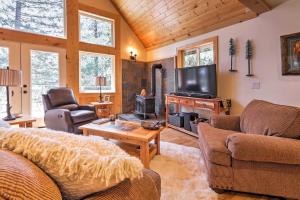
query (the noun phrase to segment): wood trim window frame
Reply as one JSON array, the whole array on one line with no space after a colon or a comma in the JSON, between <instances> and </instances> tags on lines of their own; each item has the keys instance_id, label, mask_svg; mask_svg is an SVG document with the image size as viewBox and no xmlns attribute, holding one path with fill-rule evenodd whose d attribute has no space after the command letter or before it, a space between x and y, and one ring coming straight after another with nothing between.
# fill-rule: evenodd
<instances>
[{"instance_id":1,"label":"wood trim window frame","mask_svg":"<svg viewBox=\"0 0 300 200\"><path fill-rule=\"evenodd\" d=\"M117 112L121 111L122 101L121 95L122 91L122 79L121 68L120 47L121 43L120 40L121 18L119 15L105 11L86 5L80 3L76 0L65 0L65 13L66 17L65 24L66 22L65 32L66 38L61 38L37 34L2 28L0 28L0 40L4 40L30 44L43 45L62 48L66 49L67 54L66 58L67 62L66 78L67 82L67 87L72 88L76 97L77 97L80 103L87 103L90 101L95 101L98 97L98 93L80 94L79 89L79 52L82 51L115 55L115 82L116 92L111 94L111 101L114 102L113 112ZM80 10L97 15L106 17L115 20L115 47L110 47L80 42L79 33L79 12Z\"/></svg>"},{"instance_id":2,"label":"wood trim window frame","mask_svg":"<svg viewBox=\"0 0 300 200\"><path fill-rule=\"evenodd\" d=\"M219 62L218 57L219 59L218 50L219 52L218 45L218 36L213 36L215 37L208 38L195 43L190 44L177 48L177 59L176 67L179 68L183 68L184 66L184 62L183 55L185 51L190 50L197 49L201 46L205 45L206 44L212 43L213 44L214 56L214 61L218 70L219 64Z\"/></svg>"},{"instance_id":3,"label":"wood trim window frame","mask_svg":"<svg viewBox=\"0 0 300 200\"><path fill-rule=\"evenodd\" d=\"M82 51L87 52L103 54L114 55L115 59L114 67L115 71L115 78L114 76L115 84L115 92L107 93L111 97L111 101L114 102L114 112L118 112L121 111L122 101L122 79L121 64L120 45L121 43L120 38L121 20L121 16L105 11L86 5L79 3L78 6L77 18L78 20L78 52ZM81 11L86 12L98 16L114 20L114 45L113 47L94 44L84 42L80 41L79 28L79 12ZM78 93L79 103L88 103L93 99L98 98L99 94L97 93L81 93L79 90L79 60L78 62L77 77L75 77L74 87ZM79 52L78 57L79 59Z\"/></svg>"}]
</instances>

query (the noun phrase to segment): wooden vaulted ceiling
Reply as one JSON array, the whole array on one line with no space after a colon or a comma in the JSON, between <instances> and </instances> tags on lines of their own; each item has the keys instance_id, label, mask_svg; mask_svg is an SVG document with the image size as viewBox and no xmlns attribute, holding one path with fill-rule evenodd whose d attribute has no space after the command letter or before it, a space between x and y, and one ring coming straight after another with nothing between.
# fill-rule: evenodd
<instances>
[{"instance_id":1,"label":"wooden vaulted ceiling","mask_svg":"<svg viewBox=\"0 0 300 200\"><path fill-rule=\"evenodd\" d=\"M246 20L251 19L266 11L270 10L272 8L263 0L111 0L115 6L123 16L128 23L147 49L149 49L165 45L193 36L205 33Z\"/></svg>"}]
</instances>

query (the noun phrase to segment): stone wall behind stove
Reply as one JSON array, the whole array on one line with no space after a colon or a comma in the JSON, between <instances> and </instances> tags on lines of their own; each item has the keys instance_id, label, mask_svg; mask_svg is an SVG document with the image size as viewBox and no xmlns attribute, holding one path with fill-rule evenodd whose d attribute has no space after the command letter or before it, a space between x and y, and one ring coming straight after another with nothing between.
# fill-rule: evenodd
<instances>
[{"instance_id":1,"label":"stone wall behind stove","mask_svg":"<svg viewBox=\"0 0 300 200\"><path fill-rule=\"evenodd\" d=\"M160 70L156 70L156 113L159 115L165 115L165 95L175 91L175 57L165 59L147 63L145 62L135 62L127 60L122 60L122 79L123 84L122 93L122 109L123 113L132 113L135 108L135 98L136 94L140 94L142 89L146 89L148 95L151 93L151 68L153 64L162 64L163 68L162 74Z\"/></svg>"},{"instance_id":2,"label":"stone wall behind stove","mask_svg":"<svg viewBox=\"0 0 300 200\"><path fill-rule=\"evenodd\" d=\"M143 62L136 62L128 60L122 60L122 112L125 113L130 113L134 111L135 107L135 95L140 94L141 90L145 88L149 93L150 91L150 87L151 81L148 77L147 63Z\"/></svg>"}]
</instances>

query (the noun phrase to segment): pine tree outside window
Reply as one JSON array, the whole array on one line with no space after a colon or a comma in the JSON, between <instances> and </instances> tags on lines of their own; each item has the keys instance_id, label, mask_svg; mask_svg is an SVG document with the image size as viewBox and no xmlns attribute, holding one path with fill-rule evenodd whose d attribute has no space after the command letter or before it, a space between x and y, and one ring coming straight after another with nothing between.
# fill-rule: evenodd
<instances>
[{"instance_id":1,"label":"pine tree outside window","mask_svg":"<svg viewBox=\"0 0 300 200\"><path fill-rule=\"evenodd\" d=\"M115 46L114 41L114 21L111 19L91 14L86 12L80 11L79 16L80 14L80 41L98 45L113 47Z\"/></svg>"},{"instance_id":2,"label":"pine tree outside window","mask_svg":"<svg viewBox=\"0 0 300 200\"><path fill-rule=\"evenodd\" d=\"M9 49L5 47L0 47L0 68L5 69L9 66ZM7 101L6 96L6 88L4 87L0 87L0 115L1 117L3 113L6 113L6 105Z\"/></svg>"},{"instance_id":3,"label":"pine tree outside window","mask_svg":"<svg viewBox=\"0 0 300 200\"><path fill-rule=\"evenodd\" d=\"M107 81L107 85L106 86L102 86L102 91L110 93L115 92L115 56L113 55L101 54L97 53L83 52L81 50L80 55L80 92L85 93L95 93L99 92L99 86L96 86L96 77L98 76L102 76L106 77Z\"/></svg>"},{"instance_id":4,"label":"pine tree outside window","mask_svg":"<svg viewBox=\"0 0 300 200\"><path fill-rule=\"evenodd\" d=\"M65 38L65 0L0 0L0 27L10 29L45 35L57 37Z\"/></svg>"}]
</instances>

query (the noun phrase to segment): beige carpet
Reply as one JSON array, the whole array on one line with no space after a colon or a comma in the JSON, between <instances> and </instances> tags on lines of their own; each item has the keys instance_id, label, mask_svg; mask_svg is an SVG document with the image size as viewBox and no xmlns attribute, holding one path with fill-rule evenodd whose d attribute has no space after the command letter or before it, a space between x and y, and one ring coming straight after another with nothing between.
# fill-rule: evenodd
<instances>
[{"instance_id":1,"label":"beige carpet","mask_svg":"<svg viewBox=\"0 0 300 200\"><path fill-rule=\"evenodd\" d=\"M210 189L206 180L205 168L205 164L200 155L199 149L165 142L161 142L161 155L156 157L152 160L150 165L151 169L157 172L161 175L162 183L162 196L161 200L266 200L266 199L270 200L271 198L246 194L238 193L225 193L220 195L216 193Z\"/></svg>"}]
</instances>

